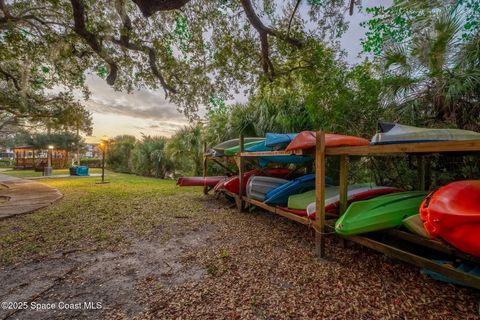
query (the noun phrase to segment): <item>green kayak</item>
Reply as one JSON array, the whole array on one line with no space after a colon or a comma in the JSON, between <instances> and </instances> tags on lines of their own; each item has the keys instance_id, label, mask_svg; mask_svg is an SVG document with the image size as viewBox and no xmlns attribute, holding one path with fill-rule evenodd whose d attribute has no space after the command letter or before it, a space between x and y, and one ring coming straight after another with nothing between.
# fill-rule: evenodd
<instances>
[{"instance_id":1,"label":"green kayak","mask_svg":"<svg viewBox=\"0 0 480 320\"><path fill-rule=\"evenodd\" d=\"M239 152L240 150L240 145L238 144L235 146L231 147L224 150L224 155L228 156L232 156ZM265 143L264 142L265 140L264 138L263 140L244 143L244 150L250 147L256 146L256 145Z\"/></svg>"},{"instance_id":2,"label":"green kayak","mask_svg":"<svg viewBox=\"0 0 480 320\"><path fill-rule=\"evenodd\" d=\"M288 198L288 208L292 209L305 210L309 204L314 203L316 199L315 194L315 190L311 190L304 193L292 195ZM328 199L339 195L339 186L327 186L325 189L325 193L326 205L328 205ZM356 184L349 186L348 191L361 188L374 186L374 184L368 183L364 183L362 184Z\"/></svg>"},{"instance_id":3,"label":"green kayak","mask_svg":"<svg viewBox=\"0 0 480 320\"><path fill-rule=\"evenodd\" d=\"M395 227L401 225L403 220L407 217L418 214L421 203L427 195L428 192L416 191L410 192L399 192L381 196L368 200L355 202L350 205L347 210L337 221L335 225L336 232L343 235L353 235L381 230Z\"/></svg>"},{"instance_id":4,"label":"green kayak","mask_svg":"<svg viewBox=\"0 0 480 320\"><path fill-rule=\"evenodd\" d=\"M430 234L427 232L423 225L423 223L420 217L420 214L416 214L406 218L403 221L403 225L411 232L426 238L431 238Z\"/></svg>"},{"instance_id":5,"label":"green kayak","mask_svg":"<svg viewBox=\"0 0 480 320\"><path fill-rule=\"evenodd\" d=\"M315 202L316 199L315 190L311 190L306 192L289 196L288 201L288 208L292 209L305 210L309 204ZM339 186L329 186L325 188L325 198L327 199L336 195L338 195L339 190Z\"/></svg>"}]
</instances>

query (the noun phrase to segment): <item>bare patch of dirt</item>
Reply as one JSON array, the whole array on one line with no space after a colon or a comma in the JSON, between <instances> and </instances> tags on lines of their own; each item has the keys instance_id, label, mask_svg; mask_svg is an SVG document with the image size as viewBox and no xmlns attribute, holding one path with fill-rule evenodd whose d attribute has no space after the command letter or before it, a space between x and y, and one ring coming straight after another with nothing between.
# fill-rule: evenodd
<instances>
[{"instance_id":1,"label":"bare patch of dirt","mask_svg":"<svg viewBox=\"0 0 480 320\"><path fill-rule=\"evenodd\" d=\"M0 281L3 285L1 301L24 301L42 304L63 302L69 304L88 302L101 302L103 308L99 310L45 310L39 311L31 310L25 310L15 313L13 319L46 319L59 318L92 319L103 318L105 312L120 310L129 318L144 310L144 306L139 299L137 287L140 282L151 280L155 280L157 286L165 287L182 284L187 281L196 281L206 274L206 270L198 266L184 264L179 259L186 249L203 248L215 229L210 224L196 232L175 236L165 243L137 239L125 250L118 252L73 252L56 256L37 262L7 267L1 270ZM8 316L10 312L0 310L0 319Z\"/></svg>"}]
</instances>

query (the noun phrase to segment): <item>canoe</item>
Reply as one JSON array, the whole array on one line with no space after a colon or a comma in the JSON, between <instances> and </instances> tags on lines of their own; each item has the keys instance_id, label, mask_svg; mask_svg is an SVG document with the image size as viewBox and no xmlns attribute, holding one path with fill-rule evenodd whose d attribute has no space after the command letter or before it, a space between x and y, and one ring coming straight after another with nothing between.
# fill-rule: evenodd
<instances>
[{"instance_id":1,"label":"canoe","mask_svg":"<svg viewBox=\"0 0 480 320\"><path fill-rule=\"evenodd\" d=\"M240 146L238 143L238 145L228 148L224 150L224 155L227 156L232 156L240 152ZM264 145L264 139L262 140L245 143L244 144L244 150L246 151L250 151L248 150L250 147L254 147L258 145Z\"/></svg>"},{"instance_id":2,"label":"canoe","mask_svg":"<svg viewBox=\"0 0 480 320\"><path fill-rule=\"evenodd\" d=\"M431 238L430 234L427 232L420 217L420 214L416 214L406 218L402 222L406 229L407 229L414 234L427 238Z\"/></svg>"},{"instance_id":3,"label":"canoe","mask_svg":"<svg viewBox=\"0 0 480 320\"><path fill-rule=\"evenodd\" d=\"M433 260L436 264L447 266L452 269L455 269L473 276L480 277L480 266L472 263L466 262L456 265L456 263L452 261L438 260ZM436 280L440 281L464 286L469 287L469 285L465 283L455 280L451 279L446 276L425 268L421 269L421 273L427 275Z\"/></svg>"},{"instance_id":4,"label":"canoe","mask_svg":"<svg viewBox=\"0 0 480 320\"><path fill-rule=\"evenodd\" d=\"M424 142L437 141L460 140L475 140L480 139L480 133L468 130L454 129L445 129L423 128L399 124L385 123L379 123L379 132L372 137L371 142L373 144L390 144L403 143Z\"/></svg>"},{"instance_id":5,"label":"canoe","mask_svg":"<svg viewBox=\"0 0 480 320\"><path fill-rule=\"evenodd\" d=\"M268 192L265 196L265 203L272 205L286 205L288 201L288 197L293 194L301 193L315 188L315 174L307 174L291 181L276 188Z\"/></svg>"},{"instance_id":6,"label":"canoe","mask_svg":"<svg viewBox=\"0 0 480 320\"><path fill-rule=\"evenodd\" d=\"M386 229L396 227L402 224L403 219L418 213L419 208L427 193L420 191L412 191L410 192L401 192L384 195L368 200L360 201L352 203L347 209L345 213L338 219L335 225L336 232L343 235L352 235Z\"/></svg>"},{"instance_id":7,"label":"canoe","mask_svg":"<svg viewBox=\"0 0 480 320\"><path fill-rule=\"evenodd\" d=\"M254 176L249 179L247 184L246 193L248 198L254 199L263 202L265 199L265 195L270 191L281 185L289 182L288 180L280 178L269 177L265 176Z\"/></svg>"},{"instance_id":8,"label":"canoe","mask_svg":"<svg viewBox=\"0 0 480 320\"><path fill-rule=\"evenodd\" d=\"M219 152L223 152L226 149L239 145L240 139L236 138L237 139L233 139L225 141L213 147L213 149ZM245 138L244 139L244 143L248 143L257 141L261 141L265 139L266 138L258 137L247 137Z\"/></svg>"},{"instance_id":9,"label":"canoe","mask_svg":"<svg viewBox=\"0 0 480 320\"><path fill-rule=\"evenodd\" d=\"M343 135L327 133L325 135L325 146L328 147L353 146L357 146L368 145L369 141L360 137ZM313 131L302 131L296 136L286 148L287 152L288 151L303 149L308 149L316 147L316 133Z\"/></svg>"},{"instance_id":10,"label":"canoe","mask_svg":"<svg viewBox=\"0 0 480 320\"><path fill-rule=\"evenodd\" d=\"M349 204L356 201L366 200L383 195L403 191L400 189L391 187L379 186L369 186L365 187L365 184L360 184L356 185L352 185L349 189L347 196L347 201ZM329 213L338 213L339 205L339 199L338 188L337 191L332 197L326 197L325 204L325 211ZM315 197L312 202L307 206L307 212L309 216L313 218L315 216L316 208Z\"/></svg>"},{"instance_id":11,"label":"canoe","mask_svg":"<svg viewBox=\"0 0 480 320\"><path fill-rule=\"evenodd\" d=\"M424 222L424 227L431 236L441 238L456 248L462 251L476 256L480 256L480 180L465 180L450 183L431 193L422 204L420 211L421 218Z\"/></svg>"},{"instance_id":12,"label":"canoe","mask_svg":"<svg viewBox=\"0 0 480 320\"><path fill-rule=\"evenodd\" d=\"M282 150L295 138L297 134L295 133L285 133L287 134L279 133L267 133L266 136L265 145L274 149L275 150Z\"/></svg>"},{"instance_id":13,"label":"canoe","mask_svg":"<svg viewBox=\"0 0 480 320\"><path fill-rule=\"evenodd\" d=\"M273 169L268 169L263 171L261 170L252 170L244 173L243 180L243 194L245 194L247 184L250 177L259 175L262 176L268 176L280 178L283 178L287 176L291 173L291 170L286 168L277 168ZM223 184L224 189L230 192L237 194L239 193L239 179L238 175L231 178Z\"/></svg>"},{"instance_id":14,"label":"canoe","mask_svg":"<svg viewBox=\"0 0 480 320\"><path fill-rule=\"evenodd\" d=\"M209 176L205 177L181 177L178 179L176 184L179 186L208 186L213 187L221 180L227 178L224 176Z\"/></svg>"}]
</instances>

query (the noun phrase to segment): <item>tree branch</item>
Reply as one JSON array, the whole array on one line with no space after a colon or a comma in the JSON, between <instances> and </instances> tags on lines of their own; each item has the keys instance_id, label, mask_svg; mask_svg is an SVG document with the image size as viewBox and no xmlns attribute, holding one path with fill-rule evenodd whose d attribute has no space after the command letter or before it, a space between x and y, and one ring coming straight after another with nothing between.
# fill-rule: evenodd
<instances>
[{"instance_id":1,"label":"tree branch","mask_svg":"<svg viewBox=\"0 0 480 320\"><path fill-rule=\"evenodd\" d=\"M158 11L167 11L179 9L189 2L191 0L132 0L139 8L145 17L149 17Z\"/></svg>"},{"instance_id":2,"label":"tree branch","mask_svg":"<svg viewBox=\"0 0 480 320\"><path fill-rule=\"evenodd\" d=\"M85 23L85 12L84 5L82 0L71 0L73 10L74 24L74 31L87 42L88 45L109 65L110 69L109 75L108 75L106 80L109 85L113 85L117 77L118 70L118 66L116 62L110 57L106 54L101 43L97 38L95 34L87 30Z\"/></svg>"},{"instance_id":3,"label":"tree branch","mask_svg":"<svg viewBox=\"0 0 480 320\"><path fill-rule=\"evenodd\" d=\"M152 47L145 45L140 45L134 44L130 42L130 36L132 32L132 25L131 20L127 14L125 10L125 6L124 0L116 0L116 8L117 12L121 18L123 23L120 39L113 38L112 42L130 50L138 51L143 52L147 54L149 59L149 64L153 74L160 82L164 90L166 98L168 97L168 92L177 93L177 90L171 86L167 84L157 65L157 54L156 50Z\"/></svg>"},{"instance_id":4,"label":"tree branch","mask_svg":"<svg viewBox=\"0 0 480 320\"><path fill-rule=\"evenodd\" d=\"M289 35L291 27L292 22L295 15L301 2L301 0L297 0L296 4L289 20L289 22L287 32L287 36Z\"/></svg>"},{"instance_id":5,"label":"tree branch","mask_svg":"<svg viewBox=\"0 0 480 320\"><path fill-rule=\"evenodd\" d=\"M260 41L261 45L261 49L262 67L265 73L270 80L274 80L273 79L275 73L274 68L269 55L268 35L274 36L288 43L293 46L298 48L302 47L302 43L298 40L290 37L281 33L276 30L269 27L265 26L261 20L257 15L250 0L240 0L243 7L246 15L249 21L259 34Z\"/></svg>"}]
</instances>

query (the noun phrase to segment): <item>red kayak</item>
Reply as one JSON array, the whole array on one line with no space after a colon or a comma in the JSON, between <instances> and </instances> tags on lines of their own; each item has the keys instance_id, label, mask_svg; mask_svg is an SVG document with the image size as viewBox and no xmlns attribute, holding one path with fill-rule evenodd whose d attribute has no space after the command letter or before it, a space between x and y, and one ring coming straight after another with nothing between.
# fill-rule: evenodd
<instances>
[{"instance_id":1,"label":"red kayak","mask_svg":"<svg viewBox=\"0 0 480 320\"><path fill-rule=\"evenodd\" d=\"M276 168L272 169L268 169L263 171L257 169L246 172L243 176L243 194L246 195L246 188L249 178L256 175L259 176L269 176L279 178L284 178L289 175L292 171L286 168ZM228 180L223 184L223 188L233 193L238 194L239 192L239 176L234 176Z\"/></svg>"},{"instance_id":2,"label":"red kayak","mask_svg":"<svg viewBox=\"0 0 480 320\"><path fill-rule=\"evenodd\" d=\"M375 187L371 188L362 188L354 189L348 192L348 204L356 201L367 200L379 196L396 192L402 191L401 189L390 187ZM313 203L307 207L307 210L289 209L291 208L280 207L282 210L296 214L302 216L307 216L312 219L314 219L316 214L315 209L315 204ZM339 195L333 197L325 199L325 212L332 214L338 214L339 206Z\"/></svg>"},{"instance_id":3,"label":"red kayak","mask_svg":"<svg viewBox=\"0 0 480 320\"><path fill-rule=\"evenodd\" d=\"M205 177L181 177L178 179L176 184L179 186L205 186L214 187L220 180L227 178L224 176L209 176Z\"/></svg>"},{"instance_id":4,"label":"red kayak","mask_svg":"<svg viewBox=\"0 0 480 320\"><path fill-rule=\"evenodd\" d=\"M359 137L353 136L342 135L326 133L325 136L325 143L326 147L353 146L359 146L368 145L370 142L367 140ZM286 149L288 151L302 149L308 149L316 147L316 133L313 131L301 131L290 143Z\"/></svg>"},{"instance_id":5,"label":"red kayak","mask_svg":"<svg viewBox=\"0 0 480 320\"><path fill-rule=\"evenodd\" d=\"M442 238L453 246L462 251L476 256L480 256L480 180L466 180L450 183L429 194L423 202L420 208L420 214L425 228L431 236Z\"/></svg>"}]
</instances>

